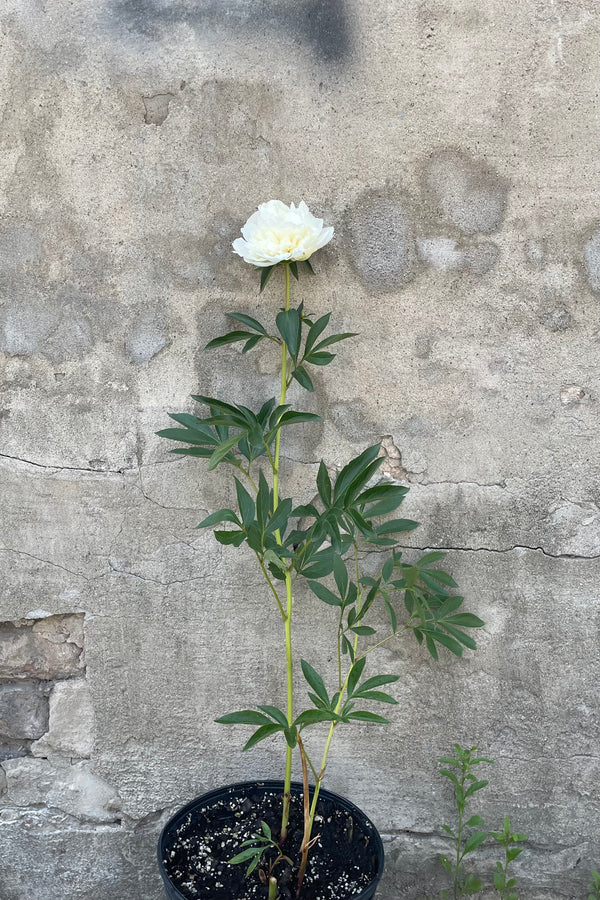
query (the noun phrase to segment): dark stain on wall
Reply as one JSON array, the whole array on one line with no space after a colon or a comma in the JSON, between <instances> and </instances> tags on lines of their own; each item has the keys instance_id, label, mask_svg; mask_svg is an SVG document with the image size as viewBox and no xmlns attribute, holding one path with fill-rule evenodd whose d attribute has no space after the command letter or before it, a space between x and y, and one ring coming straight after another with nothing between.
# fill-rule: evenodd
<instances>
[{"instance_id":1,"label":"dark stain on wall","mask_svg":"<svg viewBox=\"0 0 600 900\"><path fill-rule=\"evenodd\" d=\"M111 22L113 28L153 40L159 40L165 32L181 24L191 27L200 36L207 32L222 32L229 37L256 37L265 45L273 35L296 40L302 48L308 48L317 59L326 63L344 63L350 54L351 40L351 27L343 0L308 0L300 3L289 0L270 2L263 0L180 0L167 5L155 0L112 0L107 9L107 21Z\"/></svg>"}]
</instances>

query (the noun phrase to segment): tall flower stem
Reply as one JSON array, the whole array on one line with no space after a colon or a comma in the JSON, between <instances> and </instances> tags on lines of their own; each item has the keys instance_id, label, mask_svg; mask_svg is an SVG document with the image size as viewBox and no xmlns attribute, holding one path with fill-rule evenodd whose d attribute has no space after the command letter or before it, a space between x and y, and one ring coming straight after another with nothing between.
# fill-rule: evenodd
<instances>
[{"instance_id":1,"label":"tall flower stem","mask_svg":"<svg viewBox=\"0 0 600 900\"><path fill-rule=\"evenodd\" d=\"M292 616L292 586L291 573L287 571L285 576L286 598L286 605L284 621L286 653L287 713L287 719L290 726L293 721L293 677L291 624ZM292 748L287 744L286 749L286 759L283 806L280 839L281 844L286 840L291 795L292 753ZM281 429L277 430L273 459L273 509L277 508L279 500L279 474ZM288 367L287 348L285 342L282 344L280 406L285 404L288 380ZM288 310L290 305L290 278L289 263L284 263L285 279L285 309ZM281 537L278 530L275 535L277 542L281 545Z\"/></svg>"}]
</instances>

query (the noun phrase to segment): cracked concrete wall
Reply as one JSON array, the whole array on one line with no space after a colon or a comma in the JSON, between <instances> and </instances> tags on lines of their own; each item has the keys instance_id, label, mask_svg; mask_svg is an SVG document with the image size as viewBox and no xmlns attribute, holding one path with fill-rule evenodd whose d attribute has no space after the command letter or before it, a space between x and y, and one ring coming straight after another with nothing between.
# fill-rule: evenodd
<instances>
[{"instance_id":1,"label":"cracked concrete wall","mask_svg":"<svg viewBox=\"0 0 600 900\"><path fill-rule=\"evenodd\" d=\"M279 752L267 742L248 755L212 719L234 705L282 699L278 622L247 555L224 549L194 526L230 495L224 479L207 477L203 463L172 458L153 432L167 424L166 412L191 409L190 393L224 392L249 406L276 392L276 361L264 350L242 359L229 349L202 355L200 347L224 329L224 312L236 308L267 316L280 302L274 284L259 298L255 274L231 253L230 243L256 204L273 197L306 202L336 228L336 239L314 259L320 277L293 290L317 311L332 309L335 329L361 332L358 342L317 378L315 396L292 399L328 416L322 428L301 428L285 445L284 482L308 501L319 458L335 468L372 441L385 437L387 473L410 485L405 512L423 523L406 544L450 549L448 565L485 627L477 654L433 664L412 645L386 651L383 664L403 673L391 727L340 734L328 784L364 807L385 835L388 862L380 899L412 898L439 890L440 824L450 816L450 797L435 775L435 760L454 741L480 745L497 763L479 805L492 827L505 814L531 838L519 866L523 896L535 900L583 897L590 867L600 865L598 648L600 551L598 312L600 286L597 119L598 8L594 0L525 0L518 4L461 0L289 2L106 0L86 5L6 1L2 13L0 205L1 526L0 689L13 712L0 777L1 900L159 900L154 858L156 834L170 809L208 788L248 777L280 775ZM45 669L40 648L15 640L58 617L81 617L86 667L67 677ZM310 647L315 664L327 665L328 646L314 637L327 611L312 597L298 607L298 647Z\"/></svg>"}]
</instances>

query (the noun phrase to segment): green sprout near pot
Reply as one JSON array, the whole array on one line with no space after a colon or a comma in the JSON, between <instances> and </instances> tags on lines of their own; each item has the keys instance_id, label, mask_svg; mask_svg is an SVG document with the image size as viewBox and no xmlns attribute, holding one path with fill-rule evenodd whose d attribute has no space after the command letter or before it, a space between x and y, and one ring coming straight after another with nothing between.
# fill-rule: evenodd
<instances>
[{"instance_id":1,"label":"green sprout near pot","mask_svg":"<svg viewBox=\"0 0 600 900\"><path fill-rule=\"evenodd\" d=\"M334 235L302 202L298 207L271 200L250 217L233 249L260 271L261 292L278 272L284 279L283 305L267 325L245 312L228 313L235 329L208 342L207 349L240 343L244 354L265 343L275 345L280 355L280 394L255 409L200 394L192 397L204 410L200 416L184 413L171 415L177 426L157 433L185 445L171 452L208 460L208 471L227 465L234 473L236 508L225 508L208 515L198 527L213 527L217 542L236 548L246 544L253 553L282 624L286 693L285 709L266 702L219 717L218 723L255 726L244 750L278 734L285 743L284 795L279 844L284 847L288 830L293 753L299 752L304 784L304 829L298 873L299 893L310 849L316 808L334 734L339 727L354 723L386 724L389 719L364 707L372 703L393 705L397 701L381 688L398 680L398 675L382 672L363 677L372 652L410 631L435 660L440 646L457 656L476 645L468 631L484 624L476 615L459 611L464 599L451 593L457 587L451 575L435 566L446 554L428 551L409 564L398 547L401 536L417 527L418 522L393 516L409 489L393 482L376 480L382 457L380 443L366 448L332 478L323 460L318 467L315 501L300 506L282 493L280 464L282 435L298 424L321 422L321 416L293 408L287 399L292 386L312 393L314 369L330 365L336 357L331 348L356 336L353 332L327 333L332 313L316 316L301 304L291 305L291 278L314 274L309 257ZM331 639L337 669L333 686L304 658L299 663L308 688L308 705L298 710L293 681L295 662L292 650L293 590L305 584L333 613ZM322 722L329 726L321 761L315 762L305 734ZM362 571L362 560L369 551L388 552L376 573ZM389 623L385 634L376 636L381 610ZM314 779L313 798L309 804L308 783L309 771Z\"/></svg>"},{"instance_id":2,"label":"green sprout near pot","mask_svg":"<svg viewBox=\"0 0 600 900\"><path fill-rule=\"evenodd\" d=\"M509 865L522 853L524 848L515 846L517 844L527 840L527 834L511 833L511 825L509 817L505 817L503 823L503 830L499 832L491 832L490 836L505 848L504 864L499 860L496 865L497 870L494 876L494 885L503 900L518 900L518 895L515 890L517 882L515 877L509 877Z\"/></svg>"},{"instance_id":3,"label":"green sprout near pot","mask_svg":"<svg viewBox=\"0 0 600 900\"><path fill-rule=\"evenodd\" d=\"M239 846L247 847L230 860L230 864L238 864L249 862L246 872L247 877L259 866L267 850L272 847L276 852L275 858L268 861L268 872L261 868L258 873L262 881L268 884L268 900L275 900L277 893L277 879L273 873L278 864L284 860L293 866L293 861L285 855L280 846L273 840L271 830L267 822L261 821L261 831L254 834Z\"/></svg>"},{"instance_id":4,"label":"green sprout near pot","mask_svg":"<svg viewBox=\"0 0 600 900\"><path fill-rule=\"evenodd\" d=\"M588 884L588 891L591 891L588 895L587 900L600 900L600 874L595 870L591 870L592 881Z\"/></svg>"},{"instance_id":5,"label":"green sprout near pot","mask_svg":"<svg viewBox=\"0 0 600 900\"><path fill-rule=\"evenodd\" d=\"M454 798L458 816L456 831L448 825L442 825L443 831L451 838L454 845L454 853L452 857L440 854L440 861L444 868L452 878L452 900L480 892L484 884L473 872L465 872L463 864L465 857L471 854L486 840L488 833L481 830L485 820L477 814L466 818L467 803L474 794L488 785L488 781L479 779L475 773L474 769L483 763L493 764L491 759L476 756L477 747L463 748L454 744L455 757L440 757L440 773L452 783L454 791ZM445 900L451 895L445 890L441 896Z\"/></svg>"}]
</instances>

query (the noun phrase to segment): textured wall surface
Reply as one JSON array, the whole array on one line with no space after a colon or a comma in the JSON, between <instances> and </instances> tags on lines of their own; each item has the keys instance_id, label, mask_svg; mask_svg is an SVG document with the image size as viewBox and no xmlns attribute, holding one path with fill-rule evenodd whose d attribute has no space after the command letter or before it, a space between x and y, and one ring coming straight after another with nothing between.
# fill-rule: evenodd
<instances>
[{"instance_id":1,"label":"textured wall surface","mask_svg":"<svg viewBox=\"0 0 600 900\"><path fill-rule=\"evenodd\" d=\"M248 555L218 545L195 524L231 496L224 476L210 478L202 461L176 459L153 433L168 424L166 412L193 409L190 393L220 393L252 405L276 392L276 360L265 350L243 358L231 349L202 354L206 341L225 330L225 312L235 308L266 317L281 303L280 283L258 296L256 274L231 252L230 242L258 203L274 197L307 204L336 229L336 238L313 260L320 276L293 289L318 312L333 308L333 328L361 332L354 351L344 345L333 367L318 372L315 395L293 394L293 402L328 415L323 427L300 428L284 444L284 483L304 497L321 457L332 468L384 437L391 473L410 486L404 513L422 522L410 544L450 549L448 565L485 627L477 653L432 664L416 646L404 644L383 653L384 666L402 673L392 725L340 734L327 785L350 797L375 819L387 843L387 867L380 900L437 893L442 883L436 855L444 846L439 825L450 816L450 795L435 775L437 758L455 741L479 745L497 764L478 806L492 826L506 813L531 838L518 866L525 899L583 898L590 868L600 866L600 723L598 713L600 596L599 377L600 226L597 89L598 3L594 0L326 0L95 0L5 0L2 7L0 129L0 489L2 498L0 608L0 899L5 900L159 900L154 854L159 825L177 805L213 786L249 777L282 775L279 747L268 742L242 755L241 737L212 724L214 717L239 705L283 700L279 621ZM317 633L328 610L306 596L297 609L298 645L325 667L330 649Z\"/></svg>"}]
</instances>

